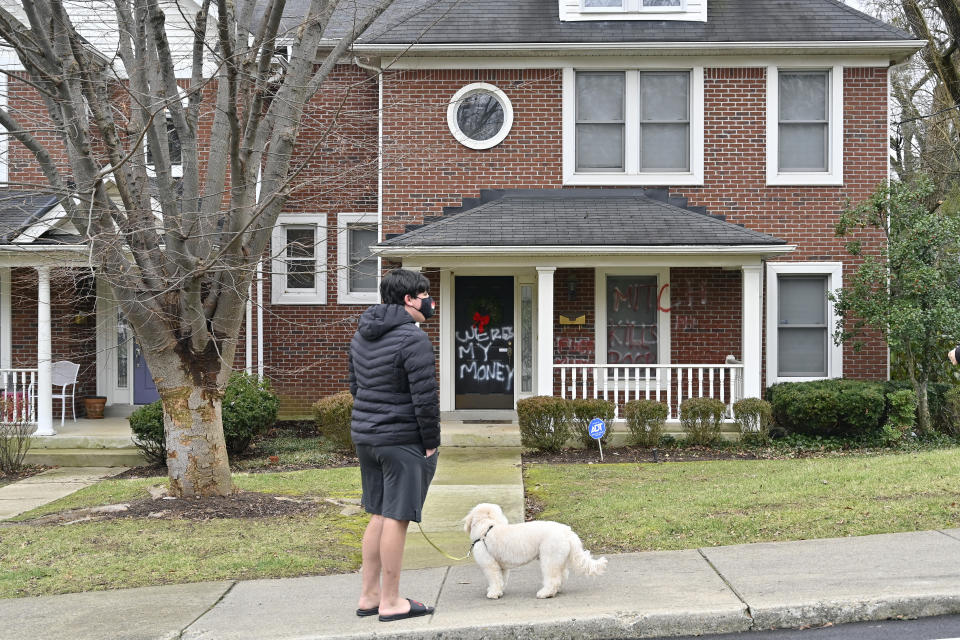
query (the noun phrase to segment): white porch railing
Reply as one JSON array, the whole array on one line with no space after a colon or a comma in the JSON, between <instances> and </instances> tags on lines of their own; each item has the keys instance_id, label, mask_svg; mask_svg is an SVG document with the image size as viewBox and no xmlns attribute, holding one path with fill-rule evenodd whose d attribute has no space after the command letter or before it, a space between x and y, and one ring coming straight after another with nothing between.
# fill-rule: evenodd
<instances>
[{"instance_id":1,"label":"white porch railing","mask_svg":"<svg viewBox=\"0 0 960 640\"><path fill-rule=\"evenodd\" d=\"M637 399L654 400L666 404L669 409L668 420L679 420L679 405L686 399L703 397L716 398L727 404L727 417L733 417L732 404L743 397L743 364L611 365L584 364L556 364L553 370L559 373L559 381L562 398L600 398L612 401L615 406L615 419L620 419L624 402Z\"/></svg>"},{"instance_id":2,"label":"white porch railing","mask_svg":"<svg viewBox=\"0 0 960 640\"><path fill-rule=\"evenodd\" d=\"M38 369L0 369L0 423L12 423L16 422L37 423L37 385Z\"/></svg>"}]
</instances>

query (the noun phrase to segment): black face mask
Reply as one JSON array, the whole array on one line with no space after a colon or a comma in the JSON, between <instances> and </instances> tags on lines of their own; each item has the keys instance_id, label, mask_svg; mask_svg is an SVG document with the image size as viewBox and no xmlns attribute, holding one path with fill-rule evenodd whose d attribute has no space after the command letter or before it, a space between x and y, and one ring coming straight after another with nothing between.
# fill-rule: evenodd
<instances>
[{"instance_id":1,"label":"black face mask","mask_svg":"<svg viewBox=\"0 0 960 640\"><path fill-rule=\"evenodd\" d=\"M419 311L423 316L425 320L431 318L435 313L435 304L431 297L429 296L425 298L420 298L421 304Z\"/></svg>"}]
</instances>

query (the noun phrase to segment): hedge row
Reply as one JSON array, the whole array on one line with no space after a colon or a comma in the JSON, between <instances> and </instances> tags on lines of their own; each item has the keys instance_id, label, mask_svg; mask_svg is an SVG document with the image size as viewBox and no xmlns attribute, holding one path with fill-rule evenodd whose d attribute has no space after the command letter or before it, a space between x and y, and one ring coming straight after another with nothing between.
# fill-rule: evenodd
<instances>
[{"instance_id":1,"label":"hedge row","mask_svg":"<svg viewBox=\"0 0 960 640\"><path fill-rule=\"evenodd\" d=\"M812 436L867 437L882 435L888 440L913 428L916 420L916 396L908 382L900 381L881 382L840 379L830 379L817 381L777 383L767 389L766 398L771 403L774 423L781 431ZM960 423L960 393L946 384L929 384L928 389L929 407L934 428L944 433L955 434Z\"/></svg>"}]
</instances>

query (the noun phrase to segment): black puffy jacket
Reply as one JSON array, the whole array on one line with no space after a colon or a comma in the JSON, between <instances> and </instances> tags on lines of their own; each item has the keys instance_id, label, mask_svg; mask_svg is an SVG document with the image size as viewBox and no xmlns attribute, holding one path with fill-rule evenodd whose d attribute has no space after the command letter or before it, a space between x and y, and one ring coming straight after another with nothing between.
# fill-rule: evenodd
<instances>
[{"instance_id":1,"label":"black puffy jacket","mask_svg":"<svg viewBox=\"0 0 960 640\"><path fill-rule=\"evenodd\" d=\"M440 445L439 400L433 348L428 337L402 305L379 304L370 307L361 316L358 329L351 342L349 360L350 391L354 398L351 428L353 443L367 445L421 444L426 450Z\"/></svg>"}]
</instances>

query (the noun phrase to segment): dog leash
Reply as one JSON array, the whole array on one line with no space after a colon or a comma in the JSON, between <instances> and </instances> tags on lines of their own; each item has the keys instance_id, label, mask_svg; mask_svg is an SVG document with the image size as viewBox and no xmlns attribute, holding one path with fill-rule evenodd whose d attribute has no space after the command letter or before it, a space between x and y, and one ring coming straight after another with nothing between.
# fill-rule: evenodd
<instances>
[{"instance_id":1,"label":"dog leash","mask_svg":"<svg viewBox=\"0 0 960 640\"><path fill-rule=\"evenodd\" d=\"M473 545L465 556L459 558L448 554L431 541L422 528L421 524L418 522L418 527L425 540L437 551L447 558L456 561L460 561L468 559L472 555Z\"/></svg>"}]
</instances>

